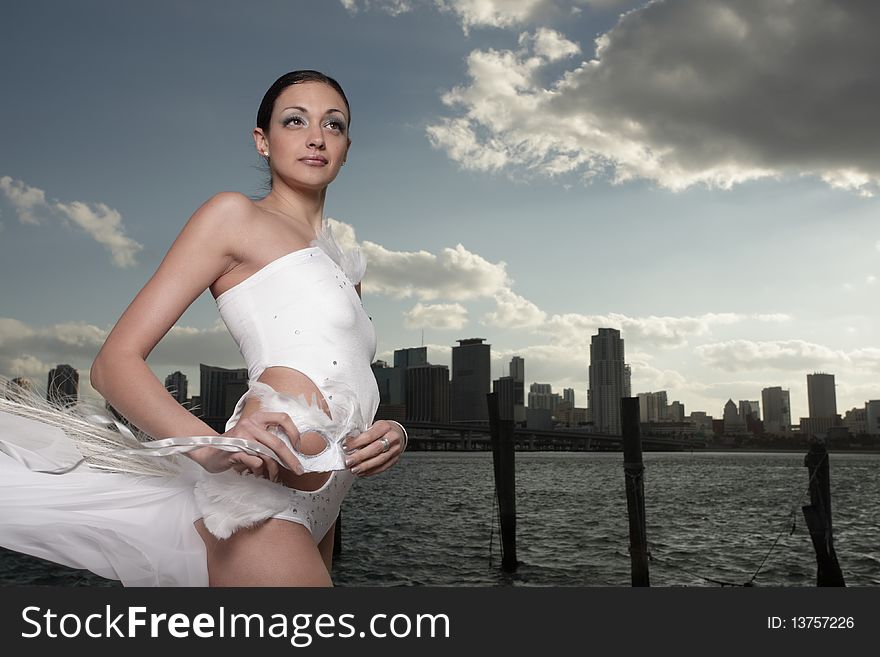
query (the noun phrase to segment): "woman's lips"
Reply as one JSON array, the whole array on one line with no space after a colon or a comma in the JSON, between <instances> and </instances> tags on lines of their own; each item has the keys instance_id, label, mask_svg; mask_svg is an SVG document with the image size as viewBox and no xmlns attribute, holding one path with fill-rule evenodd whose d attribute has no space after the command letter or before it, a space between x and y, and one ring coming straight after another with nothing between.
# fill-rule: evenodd
<instances>
[{"instance_id":1,"label":"woman's lips","mask_svg":"<svg viewBox=\"0 0 880 657\"><path fill-rule=\"evenodd\" d=\"M300 161L307 165L312 166L324 166L327 164L327 160L320 156L306 156L308 157L300 158Z\"/></svg>"}]
</instances>

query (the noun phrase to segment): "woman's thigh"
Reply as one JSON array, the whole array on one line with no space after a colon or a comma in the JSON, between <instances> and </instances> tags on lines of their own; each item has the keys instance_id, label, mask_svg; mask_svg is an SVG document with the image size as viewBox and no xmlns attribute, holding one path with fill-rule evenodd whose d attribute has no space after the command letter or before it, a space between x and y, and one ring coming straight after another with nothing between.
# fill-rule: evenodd
<instances>
[{"instance_id":1,"label":"woman's thigh","mask_svg":"<svg viewBox=\"0 0 880 657\"><path fill-rule=\"evenodd\" d=\"M206 545L209 582L211 586L332 586L332 582L323 558L309 530L302 524L276 519L270 519L252 528L240 529L227 539L221 541L209 533L200 519L196 524L196 528Z\"/></svg>"}]
</instances>

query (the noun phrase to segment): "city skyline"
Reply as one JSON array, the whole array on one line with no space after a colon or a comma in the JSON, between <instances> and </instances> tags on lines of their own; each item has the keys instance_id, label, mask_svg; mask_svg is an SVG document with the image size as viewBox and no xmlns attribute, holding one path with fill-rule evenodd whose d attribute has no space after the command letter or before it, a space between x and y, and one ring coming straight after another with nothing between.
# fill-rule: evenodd
<instances>
[{"instance_id":1,"label":"city skyline","mask_svg":"<svg viewBox=\"0 0 880 657\"><path fill-rule=\"evenodd\" d=\"M798 416L791 413L790 391L777 386L765 386L759 391L762 401L741 399L736 400L734 412L743 417L747 414L752 414L764 423L764 429L770 433L787 433L788 429L804 419L843 417L850 411L861 411L869 403L880 404L877 399L866 398L862 403L837 410L834 374L822 372L805 373L808 388L812 380L821 380L822 403L812 412ZM640 399L641 420L645 422L694 420L691 414L721 419L735 398L730 395L720 409L694 408L685 400L671 399L666 390L648 391L631 390L630 395ZM387 380L378 373L385 369L414 367L441 368L446 372L447 382L451 383L454 371L450 364L428 362L426 347L401 347L393 351L394 361L393 366L383 359L376 359L372 364L382 396L390 395L389 403L405 405L406 387L402 380ZM198 393L178 398L179 388L196 390L183 370L188 368L178 368L164 377L165 386L180 404L202 399L202 387L207 377L235 378L234 393L229 399L217 401L225 404L236 399L246 391L246 368L227 368L201 362L197 367ZM524 383L530 390L525 396L525 408L544 408L550 410L566 395L574 396L574 389L562 388L562 394L549 383L529 380L526 376ZM515 368L519 374L528 371L528 362L515 354L508 364L509 372L489 381L492 387L500 379L510 379ZM64 370L64 380L74 381L74 390L81 384L78 373L66 364L60 364L49 372L49 382L53 380L56 370ZM39 394L40 385L28 377L17 377L13 382L20 385L24 382ZM486 339L465 338L458 341L464 346L491 347L482 344ZM201 408L206 415L218 422L220 418L226 419L221 410ZM85 398L105 400L85 383ZM616 425L612 422L604 431L614 433ZM659 409L664 409L673 415L665 417ZM552 405L548 400L551 396L557 399ZM534 404L528 402L533 397L538 401ZM590 412L588 406L577 407ZM607 329L600 329L599 338ZM400 385L400 392L393 391ZM817 402L808 399L808 404Z\"/></svg>"},{"instance_id":2,"label":"city skyline","mask_svg":"<svg viewBox=\"0 0 880 657\"><path fill-rule=\"evenodd\" d=\"M808 415L806 372L834 372L839 413L880 397L880 310L872 302L880 277L880 146L875 126L878 46L870 29L880 17L873 3L812 3L578 0L408 2L375 0L274 5L268 22L247 3L86 4L18 3L6 11L11 30L0 49L10 65L0 75L6 101L0 109L0 375L41 381L57 363L71 363L88 393L87 368L115 321L157 266L187 217L212 194L226 189L259 196L265 179L249 136L260 97L277 75L294 68L322 69L341 81L352 104L352 151L325 208L343 242L359 242L368 258L363 300L380 336L377 358L389 360L395 345L426 345L429 362L449 365L456 339L485 335L492 345L491 379L502 377L513 354L527 359L529 380L575 390L576 405L584 408L590 336L601 326L622 331L634 392L666 390L669 398L717 416L727 400L757 400L765 386L790 390L792 422ZM198 361L235 369L242 361L207 292L180 319L147 361L160 380L178 368L195 383ZM326 26L324 30L294 30L301 24Z\"/></svg>"}]
</instances>

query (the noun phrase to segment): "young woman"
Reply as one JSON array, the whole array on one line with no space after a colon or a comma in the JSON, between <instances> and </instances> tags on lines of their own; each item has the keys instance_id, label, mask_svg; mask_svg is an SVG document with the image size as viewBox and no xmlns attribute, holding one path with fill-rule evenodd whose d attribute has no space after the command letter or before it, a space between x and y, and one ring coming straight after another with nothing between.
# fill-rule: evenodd
<instances>
[{"instance_id":1,"label":"young woman","mask_svg":"<svg viewBox=\"0 0 880 657\"><path fill-rule=\"evenodd\" d=\"M397 422L373 421L379 394L370 365L375 354L375 333L359 299L363 258L340 250L322 216L327 189L345 162L350 147L348 102L338 82L316 71L296 71L280 77L267 91L258 111L253 142L271 172L271 191L257 202L231 191L213 196L190 218L157 270L116 323L91 367L91 383L113 407L156 441L157 453L185 453L192 461L178 458L168 473L137 475L118 465L102 469L87 466L62 475L50 474L34 453L48 454L20 436L37 436L41 429L31 420L0 413L0 452L0 498L0 545L138 584L330 586L333 524L354 477L380 473L397 462L405 447L406 433ZM209 288L248 365L250 384L221 436L173 400L144 361L190 304ZM50 537L38 525L60 521L62 529ZM35 491L53 491L56 497L32 502ZM54 446L66 442L57 430L50 441Z\"/></svg>"}]
</instances>

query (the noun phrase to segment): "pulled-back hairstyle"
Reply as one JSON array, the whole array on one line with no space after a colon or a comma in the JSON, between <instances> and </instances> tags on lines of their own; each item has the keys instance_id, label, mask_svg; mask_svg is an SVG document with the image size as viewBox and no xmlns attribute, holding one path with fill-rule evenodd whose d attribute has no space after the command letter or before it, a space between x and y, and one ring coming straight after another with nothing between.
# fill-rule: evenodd
<instances>
[{"instance_id":1,"label":"pulled-back hairstyle","mask_svg":"<svg viewBox=\"0 0 880 657\"><path fill-rule=\"evenodd\" d=\"M312 70L297 70L285 74L278 78L270 87L265 94L257 112L256 125L265 132L269 132L270 120L276 99L285 88L295 84L307 82L317 82L327 84L339 93L343 100L349 115L347 122L351 123L351 112L347 98L340 84L332 78L318 71Z\"/></svg>"}]
</instances>

